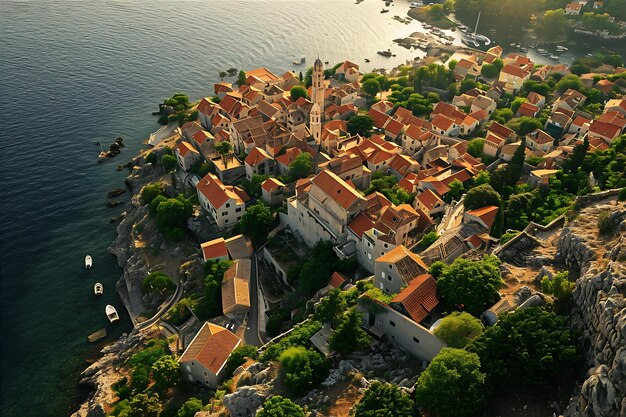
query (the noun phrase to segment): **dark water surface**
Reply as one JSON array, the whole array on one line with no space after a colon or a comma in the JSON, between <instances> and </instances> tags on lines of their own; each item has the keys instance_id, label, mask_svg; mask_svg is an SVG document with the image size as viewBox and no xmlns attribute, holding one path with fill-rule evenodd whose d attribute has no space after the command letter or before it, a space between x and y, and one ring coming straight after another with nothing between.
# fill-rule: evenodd
<instances>
[{"instance_id":1,"label":"dark water surface","mask_svg":"<svg viewBox=\"0 0 626 417\"><path fill-rule=\"evenodd\" d=\"M106 208L106 192L122 185L127 172L115 170L138 152L149 133L158 127L150 115L160 100L179 90L196 99L207 95L219 72L232 66L247 69L262 65L280 73L293 67L291 62L305 55L310 63L317 54L333 63L350 58L361 64L366 56L372 60L370 67L390 67L415 56L415 52L392 46L391 40L417 30L390 20L389 15L380 15L381 2L369 0L357 7L352 0L92 1L44 0L19 1L0 0L0 176L2 183L0 238L0 357L0 415L4 417L69 416L85 391L77 391L78 376L89 358L95 358L102 345L90 345L86 335L107 326L107 343L132 327L124 313L121 322L111 327L104 316L104 306L111 302L124 312L113 286L121 273L107 248L115 236L115 228L107 222L123 210ZM120 135L128 145L115 160L97 165L98 141L107 145ZM105 295L98 299L93 296L92 286L97 281L104 283ZM389 60L374 53L389 46L399 55ZM82 264L85 253L94 256L94 268L87 272ZM407 3L397 2L392 14L405 15Z\"/></svg>"}]
</instances>

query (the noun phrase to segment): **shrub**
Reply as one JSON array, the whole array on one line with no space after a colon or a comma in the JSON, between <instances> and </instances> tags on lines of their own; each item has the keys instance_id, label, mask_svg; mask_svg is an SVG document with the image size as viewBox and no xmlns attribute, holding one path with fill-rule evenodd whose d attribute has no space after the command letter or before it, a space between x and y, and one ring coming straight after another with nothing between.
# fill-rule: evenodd
<instances>
[{"instance_id":1,"label":"shrub","mask_svg":"<svg viewBox=\"0 0 626 417\"><path fill-rule=\"evenodd\" d=\"M330 368L330 364L324 356L316 351L310 350L300 346L287 349L280 355L279 360L284 373L284 381L286 386L289 391L296 395L301 395L306 393L326 378Z\"/></svg>"},{"instance_id":2,"label":"shrub","mask_svg":"<svg viewBox=\"0 0 626 417\"><path fill-rule=\"evenodd\" d=\"M505 233L501 237L499 243L502 245L506 243L512 239L520 233L519 231L513 231Z\"/></svg>"},{"instance_id":3,"label":"shrub","mask_svg":"<svg viewBox=\"0 0 626 417\"><path fill-rule=\"evenodd\" d=\"M472 261L462 258L458 258L450 265L443 268L437 283L437 290L447 307L464 310L476 317L500 299L497 289L503 284L499 268L499 259L489 254L479 261Z\"/></svg>"},{"instance_id":4,"label":"shrub","mask_svg":"<svg viewBox=\"0 0 626 417\"><path fill-rule=\"evenodd\" d=\"M481 365L478 355L460 349L444 348L432 361L426 369L420 376L415 386L415 398L417 404L424 407L428 412L441 417L461 417L471 415L478 410L485 400L485 374L480 371Z\"/></svg>"},{"instance_id":5,"label":"shrub","mask_svg":"<svg viewBox=\"0 0 626 417\"><path fill-rule=\"evenodd\" d=\"M140 197L143 204L148 204L152 202L156 197L165 195L165 190L163 184L159 183L152 183L152 184L145 185L141 191L141 195Z\"/></svg>"},{"instance_id":6,"label":"shrub","mask_svg":"<svg viewBox=\"0 0 626 417\"><path fill-rule=\"evenodd\" d=\"M168 154L162 156L162 165L165 171L170 171L174 169L177 163L176 158L172 155L166 155Z\"/></svg>"},{"instance_id":7,"label":"shrub","mask_svg":"<svg viewBox=\"0 0 626 417\"><path fill-rule=\"evenodd\" d=\"M362 315L354 308L352 308L343 319L339 325L330 336L329 343L331 350L344 354L350 353L350 352L362 350L368 347L371 339L362 326Z\"/></svg>"},{"instance_id":8,"label":"shrub","mask_svg":"<svg viewBox=\"0 0 626 417\"><path fill-rule=\"evenodd\" d=\"M449 346L455 348L463 348L472 340L479 336L484 330L482 323L476 318L465 312L454 312L443 319L439 325L434 331L434 334L440 338Z\"/></svg>"},{"instance_id":9,"label":"shrub","mask_svg":"<svg viewBox=\"0 0 626 417\"><path fill-rule=\"evenodd\" d=\"M618 193L618 201L626 201L626 188L622 188Z\"/></svg>"},{"instance_id":10,"label":"shrub","mask_svg":"<svg viewBox=\"0 0 626 417\"><path fill-rule=\"evenodd\" d=\"M155 163L157 159L155 154L153 153L155 152L149 152L144 158L144 162L146 163L150 163L154 164Z\"/></svg>"},{"instance_id":11,"label":"shrub","mask_svg":"<svg viewBox=\"0 0 626 417\"><path fill-rule=\"evenodd\" d=\"M610 218L610 210L604 210L599 213L597 223L598 228L599 232L603 234L607 234L611 232L613 228L613 223Z\"/></svg>"},{"instance_id":12,"label":"shrub","mask_svg":"<svg viewBox=\"0 0 626 417\"><path fill-rule=\"evenodd\" d=\"M145 277L143 281L142 288L144 293L149 293L154 295L158 294L164 296L168 295L174 292L176 285L170 277L163 272L157 271L149 274Z\"/></svg>"},{"instance_id":13,"label":"shrub","mask_svg":"<svg viewBox=\"0 0 626 417\"><path fill-rule=\"evenodd\" d=\"M501 315L498 322L469 344L467 350L477 353L480 358L483 369L494 384L507 380L516 380L535 385L547 385L572 374L575 364L579 357L576 346L576 340L567 323L567 318L537 307L530 307Z\"/></svg>"},{"instance_id":14,"label":"shrub","mask_svg":"<svg viewBox=\"0 0 626 417\"><path fill-rule=\"evenodd\" d=\"M284 351L293 346L310 346L310 338L323 327L321 322L312 320L308 320L293 329L289 335L278 341L269 343L265 351L260 358L261 361L268 361L277 360Z\"/></svg>"},{"instance_id":15,"label":"shrub","mask_svg":"<svg viewBox=\"0 0 626 417\"><path fill-rule=\"evenodd\" d=\"M414 405L413 400L406 394L401 391L398 386L389 383L385 383L375 380L365 392L363 396L355 408L355 417L392 417L411 417L415 415L413 411Z\"/></svg>"},{"instance_id":16,"label":"shrub","mask_svg":"<svg viewBox=\"0 0 626 417\"><path fill-rule=\"evenodd\" d=\"M158 359L152 366L152 372L156 388L162 391L173 387L179 383L180 379L180 369L176 358L170 355L166 355Z\"/></svg>"},{"instance_id":17,"label":"shrub","mask_svg":"<svg viewBox=\"0 0 626 417\"><path fill-rule=\"evenodd\" d=\"M195 397L191 397L185 402L177 412L176 417L194 417L197 412L202 411L203 405L201 400Z\"/></svg>"},{"instance_id":18,"label":"shrub","mask_svg":"<svg viewBox=\"0 0 626 417\"><path fill-rule=\"evenodd\" d=\"M246 362L246 358L256 359L258 355L256 347L248 345L242 345L233 350L231 354L228 358L225 371L227 376L230 376L238 367L242 365Z\"/></svg>"},{"instance_id":19,"label":"shrub","mask_svg":"<svg viewBox=\"0 0 626 417\"><path fill-rule=\"evenodd\" d=\"M261 409L256 414L257 417L305 417L304 410L298 405L294 403L289 399L277 395L271 397L264 402Z\"/></svg>"}]
</instances>

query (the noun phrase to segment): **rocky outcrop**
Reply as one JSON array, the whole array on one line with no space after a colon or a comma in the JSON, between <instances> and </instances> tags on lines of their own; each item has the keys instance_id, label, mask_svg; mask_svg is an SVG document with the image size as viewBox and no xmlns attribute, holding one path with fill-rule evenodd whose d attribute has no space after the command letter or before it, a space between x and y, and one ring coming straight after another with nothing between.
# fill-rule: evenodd
<instances>
[{"instance_id":1,"label":"rocky outcrop","mask_svg":"<svg viewBox=\"0 0 626 417\"><path fill-rule=\"evenodd\" d=\"M589 233L584 233L584 228L564 228L558 242L557 260L563 263L575 272L580 271L573 296L574 306L572 317L573 327L580 331L585 360L588 370L578 395L571 403L565 415L573 417L617 417L626 415L626 238L620 227L626 216L626 211L614 210L610 220L614 222L613 230L621 230L622 235L612 241L611 245L605 253L599 252L600 242L595 241ZM588 228L593 218L585 218Z\"/></svg>"},{"instance_id":2,"label":"rocky outcrop","mask_svg":"<svg viewBox=\"0 0 626 417\"><path fill-rule=\"evenodd\" d=\"M231 417L245 417L254 416L258 408L261 406L265 399L269 397L272 389L271 385L265 384L258 385L255 385L242 387L236 390L234 393L224 396L223 403L230 414Z\"/></svg>"},{"instance_id":3,"label":"rocky outcrop","mask_svg":"<svg viewBox=\"0 0 626 417\"><path fill-rule=\"evenodd\" d=\"M72 417L106 417L105 405L114 403L116 396L112 389L112 385L121 378L119 368L141 345L144 339L140 333L132 333L129 335L124 335L114 343L104 348L101 352L103 356L81 373L81 377L80 384L86 385L91 387L94 390L87 400L83 403L78 411L72 414Z\"/></svg>"}]
</instances>

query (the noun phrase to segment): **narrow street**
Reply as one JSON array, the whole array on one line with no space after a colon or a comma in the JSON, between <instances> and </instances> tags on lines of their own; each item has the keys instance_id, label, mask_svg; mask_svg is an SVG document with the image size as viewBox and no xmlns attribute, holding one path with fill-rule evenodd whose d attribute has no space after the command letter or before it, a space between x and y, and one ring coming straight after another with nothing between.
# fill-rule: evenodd
<instances>
[{"instance_id":1,"label":"narrow street","mask_svg":"<svg viewBox=\"0 0 626 417\"><path fill-rule=\"evenodd\" d=\"M259 334L259 295L258 274L256 253L253 253L251 259L251 270L249 287L250 291L250 309L248 315L248 319L246 324L246 328L244 332L244 342L249 345L260 346L263 344Z\"/></svg>"}]
</instances>

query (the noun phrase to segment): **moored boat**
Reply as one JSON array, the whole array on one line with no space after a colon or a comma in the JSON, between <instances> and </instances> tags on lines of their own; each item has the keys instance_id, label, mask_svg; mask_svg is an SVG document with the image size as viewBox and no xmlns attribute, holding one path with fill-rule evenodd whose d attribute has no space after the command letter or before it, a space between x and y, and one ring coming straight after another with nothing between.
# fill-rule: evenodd
<instances>
[{"instance_id":1,"label":"moored boat","mask_svg":"<svg viewBox=\"0 0 626 417\"><path fill-rule=\"evenodd\" d=\"M119 320L119 316L116 309L111 305L107 305L105 309L105 312L110 322L112 323Z\"/></svg>"},{"instance_id":2,"label":"moored boat","mask_svg":"<svg viewBox=\"0 0 626 417\"><path fill-rule=\"evenodd\" d=\"M385 51L379 51L377 52L378 54L386 57L391 57L392 55L392 53L389 49Z\"/></svg>"},{"instance_id":3,"label":"moored boat","mask_svg":"<svg viewBox=\"0 0 626 417\"><path fill-rule=\"evenodd\" d=\"M90 255L86 255L88 256L85 256L85 265L86 269L91 269L92 265L92 257Z\"/></svg>"},{"instance_id":4,"label":"moored boat","mask_svg":"<svg viewBox=\"0 0 626 417\"><path fill-rule=\"evenodd\" d=\"M97 295L102 295L103 293L103 285L100 283L96 283L94 286L94 294Z\"/></svg>"},{"instance_id":5,"label":"moored boat","mask_svg":"<svg viewBox=\"0 0 626 417\"><path fill-rule=\"evenodd\" d=\"M381 13L385 13L389 12L389 9L383 9L379 12Z\"/></svg>"}]
</instances>

